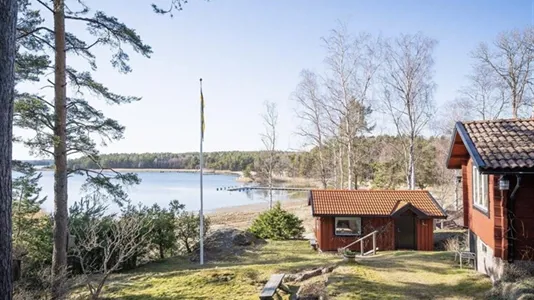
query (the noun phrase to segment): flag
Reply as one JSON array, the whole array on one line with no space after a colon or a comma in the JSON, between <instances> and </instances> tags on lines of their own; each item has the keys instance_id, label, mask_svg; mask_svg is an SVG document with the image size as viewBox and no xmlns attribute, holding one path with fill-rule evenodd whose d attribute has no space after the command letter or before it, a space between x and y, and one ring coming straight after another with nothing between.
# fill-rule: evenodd
<instances>
[{"instance_id":1,"label":"flag","mask_svg":"<svg viewBox=\"0 0 534 300\"><path fill-rule=\"evenodd\" d=\"M202 89L202 82L201 80L200 87L200 92L201 110L201 139L203 142L204 138L205 125L204 116L204 99Z\"/></svg>"}]
</instances>

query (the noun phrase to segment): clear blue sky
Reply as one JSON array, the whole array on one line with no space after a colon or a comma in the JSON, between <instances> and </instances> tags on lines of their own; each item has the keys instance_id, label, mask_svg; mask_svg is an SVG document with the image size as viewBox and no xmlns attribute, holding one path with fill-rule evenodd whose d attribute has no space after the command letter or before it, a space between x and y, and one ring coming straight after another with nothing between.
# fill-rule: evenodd
<instances>
[{"instance_id":1,"label":"clear blue sky","mask_svg":"<svg viewBox=\"0 0 534 300\"><path fill-rule=\"evenodd\" d=\"M382 1L238 0L213 0L209 2L193 0L172 18L156 15L151 10L149 0L138 1L116 0L88 0L93 9L103 10L135 28L155 52L150 60L131 53L133 73L126 75L117 74L108 64L109 54L104 50L96 52L99 68L94 77L119 93L142 96L143 100L137 103L121 106L107 106L97 99L90 100L108 115L119 120L127 129L124 139L101 149L102 153L119 152L172 152L199 151L199 103L198 78L204 78L205 111L206 121L205 151L228 150L255 150L263 148L258 134L263 130L260 114L264 100L277 102L279 110L279 149L297 149L303 146L294 133L298 123L294 115L295 103L289 99L299 80L299 72L304 68L320 71L325 53L321 41L339 20L348 22L350 31L356 33L364 31L389 37L402 33L414 33L419 31L439 41L435 54L435 80L438 86L435 97L438 106L454 97L469 70L469 53L480 41L491 41L499 31L532 25L532 1ZM15 145L14 158L25 159L31 157L23 147ZM66 23L72 31L76 31L76 24ZM171 0L157 0L164 7Z\"/></svg>"}]
</instances>

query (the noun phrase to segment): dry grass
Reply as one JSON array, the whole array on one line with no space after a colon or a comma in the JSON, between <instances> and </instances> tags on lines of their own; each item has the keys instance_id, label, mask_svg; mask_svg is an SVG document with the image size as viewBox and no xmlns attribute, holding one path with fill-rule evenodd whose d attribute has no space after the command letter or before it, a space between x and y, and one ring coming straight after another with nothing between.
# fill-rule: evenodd
<instances>
[{"instance_id":1,"label":"dry grass","mask_svg":"<svg viewBox=\"0 0 534 300\"><path fill-rule=\"evenodd\" d=\"M492 287L489 279L468 269L459 269L453 264L451 253L447 252L429 252L399 251L382 253L378 256L361 260L358 265L338 267L330 278L328 289L330 295L336 299L485 299L485 294Z\"/></svg>"},{"instance_id":2,"label":"dry grass","mask_svg":"<svg viewBox=\"0 0 534 300\"><path fill-rule=\"evenodd\" d=\"M307 241L271 241L266 244L247 252L236 262L210 262L203 268L183 258L174 258L150 264L128 273L114 275L104 296L114 299L257 299L259 292L270 276L275 273L295 273L315 267L337 264L338 268L329 276L327 290L331 299L466 299L481 298L484 292L492 287L489 280L471 270L457 268L453 264L451 254L446 252L385 252L373 258L368 258L357 263L345 263L339 256L331 254L320 254L311 250ZM296 291L298 287L290 284L290 288Z\"/></svg>"}]
</instances>

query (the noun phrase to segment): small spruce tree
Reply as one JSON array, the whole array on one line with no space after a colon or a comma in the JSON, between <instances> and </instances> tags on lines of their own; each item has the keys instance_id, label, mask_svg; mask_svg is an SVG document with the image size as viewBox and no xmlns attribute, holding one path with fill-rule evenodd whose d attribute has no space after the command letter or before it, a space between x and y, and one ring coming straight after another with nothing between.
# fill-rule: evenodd
<instances>
[{"instance_id":1,"label":"small spruce tree","mask_svg":"<svg viewBox=\"0 0 534 300\"><path fill-rule=\"evenodd\" d=\"M278 240L284 240L301 238L305 228L302 225L302 220L295 215L282 209L280 202L276 202L273 208L260 214L253 222L248 231L260 238Z\"/></svg>"}]
</instances>

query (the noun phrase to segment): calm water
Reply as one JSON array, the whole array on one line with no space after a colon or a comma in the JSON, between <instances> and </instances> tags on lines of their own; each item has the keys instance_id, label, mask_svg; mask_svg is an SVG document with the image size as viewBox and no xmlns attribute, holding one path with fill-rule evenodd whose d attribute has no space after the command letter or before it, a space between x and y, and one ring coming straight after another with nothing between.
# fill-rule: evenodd
<instances>
[{"instance_id":1,"label":"calm water","mask_svg":"<svg viewBox=\"0 0 534 300\"><path fill-rule=\"evenodd\" d=\"M166 207L171 200L176 199L185 204L187 210L198 210L200 206L199 173L155 172L140 172L138 175L142 181L140 185L130 187L128 190L132 202L136 204L140 202L148 206L157 203L162 206ZM204 210L209 211L218 208L257 203L264 203L267 208L268 202L268 193L264 191L233 192L223 191L217 191L217 188L237 186L243 186L245 185L236 181L236 176L228 175L204 175ZM53 211L53 171L42 171L43 176L39 184L43 187L42 196L48 196L47 200L43 205L43 209L48 212ZM80 175L69 177L69 203L72 203L81 197L80 189L84 181L84 177ZM273 195L274 200L285 200L293 197L302 195L291 194L274 190ZM117 211L117 207L110 205L110 210Z\"/></svg>"}]
</instances>

